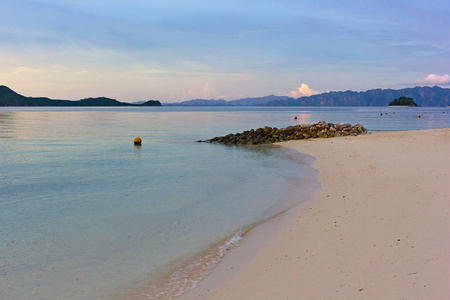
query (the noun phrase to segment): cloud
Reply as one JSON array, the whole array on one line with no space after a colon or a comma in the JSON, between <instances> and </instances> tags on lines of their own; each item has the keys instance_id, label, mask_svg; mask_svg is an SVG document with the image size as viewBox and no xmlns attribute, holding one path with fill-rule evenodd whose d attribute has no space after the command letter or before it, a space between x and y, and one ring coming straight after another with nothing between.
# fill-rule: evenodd
<instances>
[{"instance_id":1,"label":"cloud","mask_svg":"<svg viewBox=\"0 0 450 300\"><path fill-rule=\"evenodd\" d=\"M193 87L186 91L182 93L182 99L188 99L186 100L195 99L207 99L212 97L212 92L213 88L210 84L206 83L205 84L198 86Z\"/></svg>"},{"instance_id":2,"label":"cloud","mask_svg":"<svg viewBox=\"0 0 450 300\"><path fill-rule=\"evenodd\" d=\"M444 75L430 74L424 78L423 81L425 81L427 83L435 85L449 85L450 83L450 76L448 75Z\"/></svg>"},{"instance_id":3,"label":"cloud","mask_svg":"<svg viewBox=\"0 0 450 300\"><path fill-rule=\"evenodd\" d=\"M286 95L294 98L298 98L304 96L309 96L320 93L319 91L316 91L310 88L307 84L303 83L301 83L300 87L296 90L292 91L288 94Z\"/></svg>"},{"instance_id":4,"label":"cloud","mask_svg":"<svg viewBox=\"0 0 450 300\"><path fill-rule=\"evenodd\" d=\"M32 68L28 67L17 67L16 69L15 67L14 73L36 73L40 71L37 69Z\"/></svg>"}]
</instances>

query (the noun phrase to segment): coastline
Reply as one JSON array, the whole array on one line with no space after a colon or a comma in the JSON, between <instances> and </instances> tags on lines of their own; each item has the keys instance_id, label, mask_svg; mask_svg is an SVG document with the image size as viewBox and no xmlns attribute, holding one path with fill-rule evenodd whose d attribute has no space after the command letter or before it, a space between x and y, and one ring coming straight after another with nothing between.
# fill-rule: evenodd
<instances>
[{"instance_id":1,"label":"coastline","mask_svg":"<svg viewBox=\"0 0 450 300\"><path fill-rule=\"evenodd\" d=\"M450 273L450 242L445 238L450 229L450 188L448 187L450 127L432 130L379 132L360 136L287 142L279 145L316 157L314 167L319 170L319 179L324 185L307 204L293 209L278 218L260 225L249 233L239 246L228 254L217 268L195 289L176 298L181 300L192 299L446 299L450 291L446 281Z\"/></svg>"},{"instance_id":2,"label":"coastline","mask_svg":"<svg viewBox=\"0 0 450 300\"><path fill-rule=\"evenodd\" d=\"M299 155L295 149L283 148L276 144L264 145L276 154L283 153L283 160L289 161L293 166L291 170L283 169L279 176L285 177L289 184L276 195L277 202L271 205L261 214L261 218L242 226L224 238L210 244L201 251L190 255L172 263L171 268L155 276L149 281L139 283L133 286L118 289L109 299L125 300L154 299L160 300L177 298L194 289L209 276L219 266L223 264L222 260L226 259L234 249L240 248L243 242L248 240L248 235L253 235L256 228L264 228L269 224L269 228L263 230L265 237L276 232L279 228L280 220L284 220L291 209L306 204L314 192L320 189L320 183L317 179L317 171L312 166L315 159L311 156L303 154Z\"/></svg>"}]
</instances>

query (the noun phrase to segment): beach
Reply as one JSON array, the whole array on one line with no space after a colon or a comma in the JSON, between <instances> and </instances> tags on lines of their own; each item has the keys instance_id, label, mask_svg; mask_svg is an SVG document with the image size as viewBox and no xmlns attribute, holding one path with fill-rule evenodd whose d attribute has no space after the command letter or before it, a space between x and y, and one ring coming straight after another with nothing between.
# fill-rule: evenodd
<instances>
[{"instance_id":1,"label":"beach","mask_svg":"<svg viewBox=\"0 0 450 300\"><path fill-rule=\"evenodd\" d=\"M240 245L231 251L214 271L193 290L182 295L176 299L408 299L448 299L450 288L447 282L450 277L450 240L447 235L450 230L450 188L449 181L450 159L450 128L425 130L378 132L357 136L285 142L278 145L315 157L314 167L319 171L318 177L323 186L308 202L251 230L245 237Z\"/></svg>"}]
</instances>

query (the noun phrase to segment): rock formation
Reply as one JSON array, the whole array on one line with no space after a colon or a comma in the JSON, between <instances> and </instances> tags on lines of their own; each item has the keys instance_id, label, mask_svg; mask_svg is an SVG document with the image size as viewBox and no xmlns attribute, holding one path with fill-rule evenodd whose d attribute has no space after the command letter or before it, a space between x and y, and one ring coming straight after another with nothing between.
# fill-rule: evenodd
<instances>
[{"instance_id":1,"label":"rock formation","mask_svg":"<svg viewBox=\"0 0 450 300\"><path fill-rule=\"evenodd\" d=\"M267 127L249 130L241 133L229 134L225 136L216 137L203 142L217 143L221 143L229 145L239 145L243 144L248 145L267 144L281 142L291 140L297 140L313 138L326 138L340 136L356 135L368 132L362 125L358 124L353 125L349 124L335 124L322 121L307 125L300 125L290 126L282 129Z\"/></svg>"}]
</instances>

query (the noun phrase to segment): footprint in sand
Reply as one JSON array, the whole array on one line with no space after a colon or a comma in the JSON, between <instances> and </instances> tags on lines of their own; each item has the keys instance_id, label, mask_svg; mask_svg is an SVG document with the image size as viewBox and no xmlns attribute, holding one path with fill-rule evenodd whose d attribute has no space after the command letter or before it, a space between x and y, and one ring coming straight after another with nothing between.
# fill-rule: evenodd
<instances>
[{"instance_id":1,"label":"footprint in sand","mask_svg":"<svg viewBox=\"0 0 450 300\"><path fill-rule=\"evenodd\" d=\"M425 263L426 264L431 264L440 260L440 258L432 258L428 259Z\"/></svg>"}]
</instances>

